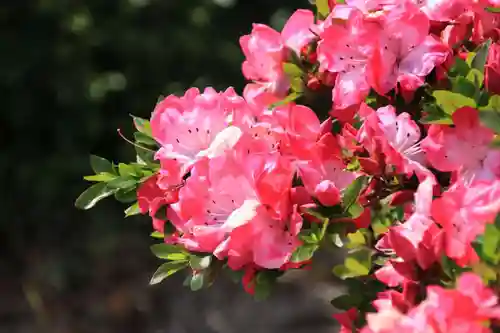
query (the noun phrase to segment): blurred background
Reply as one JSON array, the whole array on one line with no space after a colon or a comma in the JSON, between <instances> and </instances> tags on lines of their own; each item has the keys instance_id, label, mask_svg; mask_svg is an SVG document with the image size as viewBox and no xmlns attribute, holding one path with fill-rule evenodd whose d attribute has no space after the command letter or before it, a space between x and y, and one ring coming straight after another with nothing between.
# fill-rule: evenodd
<instances>
[{"instance_id":1,"label":"blurred background","mask_svg":"<svg viewBox=\"0 0 500 333\"><path fill-rule=\"evenodd\" d=\"M148 118L160 94L181 93L190 86L225 88L232 85L240 92L245 82L239 70L243 59L238 43L239 36L249 33L253 22L266 23L279 30L295 8L310 6L307 0L11 0L0 5L0 88L1 106L0 121L1 169L3 193L0 202L4 217L0 220L0 332L109 333L247 333L280 333L335 332L328 302L337 292L331 288L330 274L316 273L308 277L292 275L283 281L268 301L257 302L243 292L241 286L221 279L211 289L195 293L182 286L183 275L176 276L157 286L148 286L149 278L160 262L149 253L151 222L146 218L123 218L124 206L109 199L87 212L74 209L74 200L87 186L82 177L91 173L88 158L90 153L118 161L134 159L133 149L117 136L117 127L132 135L131 114Z\"/></svg>"}]
</instances>

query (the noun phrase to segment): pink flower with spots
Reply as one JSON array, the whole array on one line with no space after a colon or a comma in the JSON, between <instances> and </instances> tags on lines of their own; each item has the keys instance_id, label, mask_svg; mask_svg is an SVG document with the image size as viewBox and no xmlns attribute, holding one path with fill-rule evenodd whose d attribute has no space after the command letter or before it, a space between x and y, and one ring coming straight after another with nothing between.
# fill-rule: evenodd
<instances>
[{"instance_id":1,"label":"pink flower with spots","mask_svg":"<svg viewBox=\"0 0 500 333\"><path fill-rule=\"evenodd\" d=\"M311 11L305 10L297 10L289 19L285 25L281 33L263 24L254 24L251 34L240 37L240 45L246 58L242 66L242 70L245 77L249 80L256 82L260 88L259 91L263 93L267 91L279 96L283 96L289 90L289 80L283 70L283 63L288 61L290 52L296 52L298 56L302 47L314 39L314 35L311 30L314 26L314 15Z\"/></svg>"},{"instance_id":2,"label":"pink flower with spots","mask_svg":"<svg viewBox=\"0 0 500 333\"><path fill-rule=\"evenodd\" d=\"M465 332L480 333L492 332L486 324L488 320L500 318L500 308L498 304L498 299L494 292L483 284L480 277L472 273L464 273L459 277L456 289L445 289L439 286L430 285L427 289L427 298L417 306L409 309L402 309L400 305L387 298L384 293L374 303L378 313L367 313L367 326L361 330L361 333L395 333L400 332L423 333L461 333Z\"/></svg>"},{"instance_id":3,"label":"pink flower with spots","mask_svg":"<svg viewBox=\"0 0 500 333\"><path fill-rule=\"evenodd\" d=\"M387 164L394 167L399 172L411 175L414 171L421 177L425 178L428 172L423 166L425 159L421 149L419 141L421 136L420 130L417 124L412 119L410 114L404 112L396 116L395 107L391 106L382 107L375 111L364 104L360 110L360 115L364 118L364 122L358 134L358 141L362 143L370 152L375 153L376 147L374 144L376 141L380 145Z\"/></svg>"},{"instance_id":4,"label":"pink flower with spots","mask_svg":"<svg viewBox=\"0 0 500 333\"><path fill-rule=\"evenodd\" d=\"M445 62L449 54L449 48L439 40L429 34L429 18L414 5L408 2L404 2L385 13L382 31L379 35L378 45L370 63L369 77L371 86L380 94L384 95L391 90L399 83L404 95L409 101L412 97L412 92L422 85L426 76L437 66Z\"/></svg>"},{"instance_id":5,"label":"pink flower with spots","mask_svg":"<svg viewBox=\"0 0 500 333\"><path fill-rule=\"evenodd\" d=\"M183 183L182 179L194 164L201 159L214 157L233 147L238 141L241 135L241 129L229 125L234 113L247 113L247 106L243 98L239 97L232 88L220 93L208 87L202 94L194 88L187 91L183 98L171 95L162 100L155 108L151 120L152 135L161 147L155 156L161 163L161 169L158 181L158 185L163 189L170 189Z\"/></svg>"},{"instance_id":6,"label":"pink flower with spots","mask_svg":"<svg viewBox=\"0 0 500 333\"><path fill-rule=\"evenodd\" d=\"M454 184L442 197L435 200L432 204L432 216L437 223L441 226L444 234L444 249L447 256L454 259L460 265L464 265L477 260L477 256L470 243L477 238L476 237L484 232L487 223L492 223L497 215L500 211L500 180L493 182L478 182L473 186L469 186L459 183Z\"/></svg>"},{"instance_id":7,"label":"pink flower with spots","mask_svg":"<svg viewBox=\"0 0 500 333\"><path fill-rule=\"evenodd\" d=\"M170 206L168 217L180 233L180 237L175 236L167 241L178 243L195 252L212 252L221 259L226 258L233 269L238 269L247 264L254 263L263 268L279 268L286 262L298 244L297 234L302 221L299 215L293 212L290 201L290 193L293 176L293 170L290 164L278 155L260 155L246 156L239 151L233 150L212 159L200 161L191 169L191 175L179 192L179 201Z\"/></svg>"},{"instance_id":8,"label":"pink flower with spots","mask_svg":"<svg viewBox=\"0 0 500 333\"><path fill-rule=\"evenodd\" d=\"M324 31L320 34L321 39L318 44L318 60L322 70L334 73L338 73L332 95L335 109L343 109L362 103L368 95L370 90L370 86L367 80L367 68L374 46L372 37L378 34L377 26L366 22L361 12L357 10L352 10L348 12L348 20L344 23L337 23L336 12L332 12L332 15L326 20L335 22L325 26Z\"/></svg>"},{"instance_id":9,"label":"pink flower with spots","mask_svg":"<svg viewBox=\"0 0 500 333\"><path fill-rule=\"evenodd\" d=\"M421 146L425 152L428 160L435 168L441 171L456 172L461 180L467 183L480 180L494 180L500 178L500 161L498 151L489 147L494 135L492 131L481 124L479 118L478 110L468 107L464 107L455 111L452 116L455 127L451 127L446 125L434 125L430 126L427 137L422 141Z\"/></svg>"},{"instance_id":10,"label":"pink flower with spots","mask_svg":"<svg viewBox=\"0 0 500 333\"><path fill-rule=\"evenodd\" d=\"M302 161L298 166L299 174L308 192L319 200L322 205L329 206L333 206L341 202L341 191L351 184L357 178L357 173L352 172L345 170L346 166L341 158L341 150L336 138L330 133L323 136L317 143L312 152L310 160Z\"/></svg>"}]
</instances>

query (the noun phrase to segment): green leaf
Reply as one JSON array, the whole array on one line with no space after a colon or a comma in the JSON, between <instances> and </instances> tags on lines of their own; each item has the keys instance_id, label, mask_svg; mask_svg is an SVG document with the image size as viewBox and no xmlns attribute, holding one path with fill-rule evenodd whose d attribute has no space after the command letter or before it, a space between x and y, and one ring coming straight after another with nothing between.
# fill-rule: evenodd
<instances>
[{"instance_id":1,"label":"green leaf","mask_svg":"<svg viewBox=\"0 0 500 333\"><path fill-rule=\"evenodd\" d=\"M290 86L293 93L301 94L304 90L304 83L301 77L293 77L290 81Z\"/></svg>"},{"instance_id":2,"label":"green leaf","mask_svg":"<svg viewBox=\"0 0 500 333\"><path fill-rule=\"evenodd\" d=\"M453 78L451 79L453 92L472 98L475 98L477 90L475 84L474 86L474 81L470 82L469 77L465 78L461 76L457 76L459 77ZM472 70L469 75L470 75L472 80L476 77L472 77L473 73ZM476 71L477 72L478 71L474 69L474 71Z\"/></svg>"},{"instance_id":3,"label":"green leaf","mask_svg":"<svg viewBox=\"0 0 500 333\"><path fill-rule=\"evenodd\" d=\"M290 77L301 77L303 73L303 71L298 65L291 63L283 63L283 69L286 74Z\"/></svg>"},{"instance_id":4,"label":"green leaf","mask_svg":"<svg viewBox=\"0 0 500 333\"><path fill-rule=\"evenodd\" d=\"M441 114L438 113L434 114L429 114L419 121L423 124L444 124L449 125L453 124L452 118L447 114Z\"/></svg>"},{"instance_id":5,"label":"green leaf","mask_svg":"<svg viewBox=\"0 0 500 333\"><path fill-rule=\"evenodd\" d=\"M136 201L137 197L135 189L120 189L114 193L116 194L114 195L116 200L122 203L131 203Z\"/></svg>"},{"instance_id":6,"label":"green leaf","mask_svg":"<svg viewBox=\"0 0 500 333\"><path fill-rule=\"evenodd\" d=\"M150 137L152 137L152 134L150 122L148 120L138 117L132 115L133 121L136 129L140 132L145 134Z\"/></svg>"},{"instance_id":7,"label":"green leaf","mask_svg":"<svg viewBox=\"0 0 500 333\"><path fill-rule=\"evenodd\" d=\"M294 252L291 257L290 261L296 263L302 262L308 260L312 258L315 252L318 248L318 244L304 244L306 245L299 246Z\"/></svg>"},{"instance_id":8,"label":"green leaf","mask_svg":"<svg viewBox=\"0 0 500 333\"><path fill-rule=\"evenodd\" d=\"M471 63L471 67L476 69L480 71L482 73L484 73L484 68L486 63L489 50L489 49L491 45L491 39L488 39L487 41L480 46L475 55Z\"/></svg>"},{"instance_id":9,"label":"green leaf","mask_svg":"<svg viewBox=\"0 0 500 333\"><path fill-rule=\"evenodd\" d=\"M316 4L317 12L320 18L323 19L327 17L329 13L329 7L328 0L316 0Z\"/></svg>"},{"instance_id":10,"label":"green leaf","mask_svg":"<svg viewBox=\"0 0 500 333\"><path fill-rule=\"evenodd\" d=\"M105 198L113 194L117 190L108 187L106 183L98 183L93 185L87 189L77 198L75 202L75 206L80 209L87 210L93 207L96 203Z\"/></svg>"},{"instance_id":11,"label":"green leaf","mask_svg":"<svg viewBox=\"0 0 500 333\"><path fill-rule=\"evenodd\" d=\"M364 276L369 274L371 267L371 250L362 248L354 252L349 254L345 260L344 264L347 269L351 272L352 276Z\"/></svg>"},{"instance_id":12,"label":"green leaf","mask_svg":"<svg viewBox=\"0 0 500 333\"><path fill-rule=\"evenodd\" d=\"M352 249L353 248L358 248L365 245L366 243L366 239L364 234L362 230L361 229L353 233L351 233L347 235L348 242L347 247L348 248Z\"/></svg>"},{"instance_id":13,"label":"green leaf","mask_svg":"<svg viewBox=\"0 0 500 333\"><path fill-rule=\"evenodd\" d=\"M353 203L348 209L348 213L350 214L351 218L355 219L359 217L363 214L364 210L364 207L358 203Z\"/></svg>"},{"instance_id":14,"label":"green leaf","mask_svg":"<svg viewBox=\"0 0 500 333\"><path fill-rule=\"evenodd\" d=\"M135 141L140 144L143 144L149 146L157 146L157 142L154 139L147 135L143 133L139 132L135 132L134 135Z\"/></svg>"},{"instance_id":15,"label":"green leaf","mask_svg":"<svg viewBox=\"0 0 500 333\"><path fill-rule=\"evenodd\" d=\"M190 289L193 291L197 291L203 289L206 283L207 278L207 274L204 272L195 272L197 273L193 273L193 274L190 281Z\"/></svg>"},{"instance_id":16,"label":"green leaf","mask_svg":"<svg viewBox=\"0 0 500 333\"><path fill-rule=\"evenodd\" d=\"M153 276L150 281L150 285L152 285L157 284L161 282L166 278L187 267L189 262L185 261L171 261L161 265L153 275Z\"/></svg>"},{"instance_id":17,"label":"green leaf","mask_svg":"<svg viewBox=\"0 0 500 333\"><path fill-rule=\"evenodd\" d=\"M455 57L455 61L453 65L450 69L448 73L449 76L452 77L461 76L466 77L470 70L470 68L466 61L465 61L458 57Z\"/></svg>"},{"instance_id":18,"label":"green leaf","mask_svg":"<svg viewBox=\"0 0 500 333\"><path fill-rule=\"evenodd\" d=\"M500 7L486 7L485 9L490 12L493 13L500 13Z\"/></svg>"},{"instance_id":19,"label":"green leaf","mask_svg":"<svg viewBox=\"0 0 500 333\"><path fill-rule=\"evenodd\" d=\"M134 179L129 177L118 177L108 182L107 184L110 188L117 189L129 189L136 186L138 182Z\"/></svg>"},{"instance_id":20,"label":"green leaf","mask_svg":"<svg viewBox=\"0 0 500 333\"><path fill-rule=\"evenodd\" d=\"M485 230L483 243L482 250L482 254L486 257L485 259L496 265L500 259L500 231L495 224L487 224Z\"/></svg>"},{"instance_id":21,"label":"green leaf","mask_svg":"<svg viewBox=\"0 0 500 333\"><path fill-rule=\"evenodd\" d=\"M492 110L484 110L484 109L479 112L479 115L482 123L484 125L492 130L497 133L500 133L500 113L496 112Z\"/></svg>"},{"instance_id":22,"label":"green leaf","mask_svg":"<svg viewBox=\"0 0 500 333\"><path fill-rule=\"evenodd\" d=\"M500 133L500 95L494 95L490 97L487 105L479 109L480 111L479 115L481 120L483 124L497 133Z\"/></svg>"},{"instance_id":23,"label":"green leaf","mask_svg":"<svg viewBox=\"0 0 500 333\"><path fill-rule=\"evenodd\" d=\"M129 176L137 176L136 170L133 166L123 163L119 163L118 167L118 171L120 175L120 176L124 177Z\"/></svg>"},{"instance_id":24,"label":"green leaf","mask_svg":"<svg viewBox=\"0 0 500 333\"><path fill-rule=\"evenodd\" d=\"M356 179L344 190L343 194L342 203L343 201L344 212L347 212L354 203L356 203L357 199L363 188L366 184L368 180L368 176L361 176Z\"/></svg>"},{"instance_id":25,"label":"green leaf","mask_svg":"<svg viewBox=\"0 0 500 333\"><path fill-rule=\"evenodd\" d=\"M333 268L333 273L340 278L343 279L369 275L371 268L371 258L372 254L370 249L364 248L360 248L355 251L351 252L346 258L343 265L338 265Z\"/></svg>"},{"instance_id":26,"label":"green leaf","mask_svg":"<svg viewBox=\"0 0 500 333\"><path fill-rule=\"evenodd\" d=\"M152 252L157 258L170 260L175 261L188 261L189 253L181 247L169 244L155 244L150 247Z\"/></svg>"},{"instance_id":27,"label":"green leaf","mask_svg":"<svg viewBox=\"0 0 500 333\"><path fill-rule=\"evenodd\" d=\"M207 269L210 265L212 261L212 255L202 256L191 255L189 260L191 268L194 270L202 270Z\"/></svg>"},{"instance_id":28,"label":"green leaf","mask_svg":"<svg viewBox=\"0 0 500 333\"><path fill-rule=\"evenodd\" d=\"M125 217L127 217L140 214L141 213L139 207L138 203L136 202L125 210Z\"/></svg>"},{"instance_id":29,"label":"green leaf","mask_svg":"<svg viewBox=\"0 0 500 333\"><path fill-rule=\"evenodd\" d=\"M95 155L91 155L90 158L90 163L93 170L96 174L104 173L108 173L115 174L114 170L113 165L111 162L104 158Z\"/></svg>"},{"instance_id":30,"label":"green leaf","mask_svg":"<svg viewBox=\"0 0 500 333\"><path fill-rule=\"evenodd\" d=\"M472 265L472 271L481 277L483 281L486 285L493 281L497 281L497 274L495 270L487 264L483 262L479 262Z\"/></svg>"},{"instance_id":31,"label":"green leaf","mask_svg":"<svg viewBox=\"0 0 500 333\"><path fill-rule=\"evenodd\" d=\"M150 235L152 238L163 239L165 238L165 235L164 234L157 231L154 232L150 234L152 235Z\"/></svg>"},{"instance_id":32,"label":"green leaf","mask_svg":"<svg viewBox=\"0 0 500 333\"><path fill-rule=\"evenodd\" d=\"M438 90L433 92L433 96L435 97L437 103L445 113L451 115L458 109L465 106L476 107L476 103L473 99L460 94L444 90Z\"/></svg>"},{"instance_id":33,"label":"green leaf","mask_svg":"<svg viewBox=\"0 0 500 333\"><path fill-rule=\"evenodd\" d=\"M483 85L484 79L484 73L475 68L473 68L468 74L466 78L468 81L472 83L475 88L477 88L477 91ZM466 96L473 97L475 96L470 96L466 94Z\"/></svg>"},{"instance_id":34,"label":"green leaf","mask_svg":"<svg viewBox=\"0 0 500 333\"><path fill-rule=\"evenodd\" d=\"M100 173L95 175L85 176L84 179L88 181L105 182L112 180L116 178L116 175L110 173L104 172L105 173Z\"/></svg>"}]
</instances>

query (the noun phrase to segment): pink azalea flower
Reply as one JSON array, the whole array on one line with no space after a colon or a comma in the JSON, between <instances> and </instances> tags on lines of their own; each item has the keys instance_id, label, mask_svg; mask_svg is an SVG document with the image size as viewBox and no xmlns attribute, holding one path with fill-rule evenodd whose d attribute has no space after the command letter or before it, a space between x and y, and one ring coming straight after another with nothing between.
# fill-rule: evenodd
<instances>
[{"instance_id":1,"label":"pink azalea flower","mask_svg":"<svg viewBox=\"0 0 500 333\"><path fill-rule=\"evenodd\" d=\"M368 95L370 88L367 79L367 66L373 47L373 35L377 33L374 26L370 25L364 21L362 14L358 11L351 11L349 15L348 21L344 24L333 23L325 28L321 35L321 39L318 45L318 60L322 70L335 73L338 73L333 91L334 108L339 109L344 109L362 102ZM333 13L329 20L336 20Z\"/></svg>"},{"instance_id":2,"label":"pink azalea flower","mask_svg":"<svg viewBox=\"0 0 500 333\"><path fill-rule=\"evenodd\" d=\"M419 142L421 134L418 125L413 121L408 113L402 113L397 116L394 107L390 106L379 108L376 112L365 104L360 111L360 115L364 118L364 122L358 134L358 141L362 143L370 152L374 153L377 147L376 143L380 144L382 151L385 156L386 163L395 167L397 171L410 175L414 172L421 174L425 177L427 173L421 164L425 162L420 146Z\"/></svg>"},{"instance_id":3,"label":"pink azalea flower","mask_svg":"<svg viewBox=\"0 0 500 333\"><path fill-rule=\"evenodd\" d=\"M464 273L458 280L457 289L445 289L439 286L427 286L427 298L417 306L404 313L390 298L385 297L384 292L374 304L378 312L367 314L367 326L360 331L364 333L394 333L401 332L424 333L439 333L443 332L452 333L484 333L491 332L485 324L488 320L500 318L500 308L498 304L498 300L493 291L483 285L481 278L472 273Z\"/></svg>"},{"instance_id":4,"label":"pink azalea flower","mask_svg":"<svg viewBox=\"0 0 500 333\"><path fill-rule=\"evenodd\" d=\"M404 2L386 13L384 19L382 33L379 34L378 46L371 61L369 76L372 87L380 94L384 95L396 86L399 81L404 91L412 92L422 85L426 76L437 66L444 63L449 53L449 48L444 44L429 34L430 23L426 15L413 5L408 2Z\"/></svg>"},{"instance_id":5,"label":"pink azalea flower","mask_svg":"<svg viewBox=\"0 0 500 333\"><path fill-rule=\"evenodd\" d=\"M278 155L262 155L248 156L235 149L210 160L206 159L199 162L192 168L191 175L179 192L179 201L171 205L168 214L170 220L181 234L181 236L172 238L167 241L183 244L189 250L200 252L213 252L219 259L228 258L228 262L234 270L252 263L264 268L278 268L287 262L293 251L299 244L297 236L302 221L299 215L291 209L290 194L293 175L293 169L290 163Z\"/></svg>"},{"instance_id":6,"label":"pink azalea flower","mask_svg":"<svg viewBox=\"0 0 500 333\"><path fill-rule=\"evenodd\" d=\"M384 242L386 237L390 245L390 248L394 249L395 253L406 262L416 261L422 269L427 269L435 262L440 259L434 253L434 246L433 242L439 233L439 229L431 219L431 209L432 205L433 189L436 184L434 176L430 173L428 177L420 184L415 195L415 208L413 213L407 221L401 224L391 227L387 234L382 239Z\"/></svg>"},{"instance_id":7,"label":"pink azalea flower","mask_svg":"<svg viewBox=\"0 0 500 333\"><path fill-rule=\"evenodd\" d=\"M464 265L477 260L477 256L471 245L471 243L476 237L484 232L486 223L492 223L497 214L500 212L500 181L493 182L477 182L473 186L469 186L459 183L454 184L442 197L435 200L432 205L432 216L436 222L442 226L444 234L444 242L445 252L447 256L456 260L459 265Z\"/></svg>"},{"instance_id":8,"label":"pink azalea flower","mask_svg":"<svg viewBox=\"0 0 500 333\"><path fill-rule=\"evenodd\" d=\"M151 119L151 125L153 137L161 146L155 157L161 161L161 169L158 181L160 188L169 189L180 185L184 176L194 164L201 159L214 157L233 147L238 141L241 135L241 130L233 126L228 126L234 112L246 112L247 106L244 100L236 94L232 87L221 94L208 87L202 95L194 88L187 91L183 97L178 97L171 95L167 97L156 106Z\"/></svg>"},{"instance_id":9,"label":"pink azalea flower","mask_svg":"<svg viewBox=\"0 0 500 333\"><path fill-rule=\"evenodd\" d=\"M283 70L283 63L287 61L289 56L290 51L296 52L298 56L303 46L308 44L315 37L311 30L314 26L314 15L311 11L303 10L298 10L288 20L281 34L268 26L261 24L254 24L251 34L240 37L240 45L246 58L242 66L242 70L245 78L254 81L260 85L264 91L268 91L278 96L282 96L288 91L289 85L289 81Z\"/></svg>"},{"instance_id":10,"label":"pink azalea flower","mask_svg":"<svg viewBox=\"0 0 500 333\"><path fill-rule=\"evenodd\" d=\"M431 125L428 132L428 136L422 141L421 145L426 154L427 158L434 167L441 171L449 171L458 172L459 178L467 183L478 180L492 180L500 178L500 163L498 152L489 148L494 135L492 131L481 124L479 118L478 111L469 107L464 107L455 111L452 116L455 127L450 127L446 125Z\"/></svg>"},{"instance_id":11,"label":"pink azalea flower","mask_svg":"<svg viewBox=\"0 0 500 333\"><path fill-rule=\"evenodd\" d=\"M311 155L311 160L301 162L298 166L300 176L308 192L319 200L324 206L333 206L339 203L341 198L340 192L352 183L356 177L356 173L345 170L346 166L341 159L341 154L340 147L335 137L330 132L321 138L316 145Z\"/></svg>"}]
</instances>

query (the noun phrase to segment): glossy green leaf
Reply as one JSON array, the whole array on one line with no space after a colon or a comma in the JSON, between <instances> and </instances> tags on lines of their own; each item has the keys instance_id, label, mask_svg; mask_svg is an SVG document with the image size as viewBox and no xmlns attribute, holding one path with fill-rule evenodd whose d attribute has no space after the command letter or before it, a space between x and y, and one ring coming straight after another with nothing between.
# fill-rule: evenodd
<instances>
[{"instance_id":1,"label":"glossy green leaf","mask_svg":"<svg viewBox=\"0 0 500 333\"><path fill-rule=\"evenodd\" d=\"M441 108L444 112L450 115L454 113L458 109L465 106L476 107L476 102L472 98L464 96L464 95L443 90L433 91L433 95L435 98L437 103Z\"/></svg>"},{"instance_id":2,"label":"glossy green leaf","mask_svg":"<svg viewBox=\"0 0 500 333\"><path fill-rule=\"evenodd\" d=\"M202 256L191 255L190 258L190 266L191 266L193 270L202 270L207 269L210 265L212 261L212 255Z\"/></svg>"},{"instance_id":3,"label":"glossy green leaf","mask_svg":"<svg viewBox=\"0 0 500 333\"><path fill-rule=\"evenodd\" d=\"M141 213L139 207L138 203L137 202L127 208L124 212L125 213L125 217L128 217L140 214Z\"/></svg>"},{"instance_id":4,"label":"glossy green leaf","mask_svg":"<svg viewBox=\"0 0 500 333\"><path fill-rule=\"evenodd\" d=\"M466 77L470 70L470 66L467 63L467 62L458 57L455 57L455 61L453 65L450 69L448 73L449 77L453 77L461 76Z\"/></svg>"},{"instance_id":5,"label":"glossy green leaf","mask_svg":"<svg viewBox=\"0 0 500 333\"><path fill-rule=\"evenodd\" d=\"M356 202L363 188L366 184L368 181L368 177L366 176L361 176L356 179L343 191L342 200L344 211L347 212L352 205Z\"/></svg>"},{"instance_id":6,"label":"glossy green leaf","mask_svg":"<svg viewBox=\"0 0 500 333\"><path fill-rule=\"evenodd\" d=\"M85 176L84 179L88 181L102 182L106 182L115 179L117 176L113 174L105 172L106 173L100 173L95 175Z\"/></svg>"},{"instance_id":7,"label":"glossy green leaf","mask_svg":"<svg viewBox=\"0 0 500 333\"><path fill-rule=\"evenodd\" d=\"M497 133L500 133L500 113L492 110L486 110L482 109L479 113L480 118L483 125L489 128Z\"/></svg>"},{"instance_id":8,"label":"glossy green leaf","mask_svg":"<svg viewBox=\"0 0 500 333\"><path fill-rule=\"evenodd\" d=\"M108 187L106 183L98 183L93 185L87 189L76 199L75 204L76 208L87 210L95 206L96 203L105 198L115 193L116 189L111 189L113 188Z\"/></svg>"},{"instance_id":9,"label":"glossy green leaf","mask_svg":"<svg viewBox=\"0 0 500 333\"><path fill-rule=\"evenodd\" d=\"M188 267L188 262L186 261L171 261L161 265L153 275L153 276L150 281L150 285L152 285L157 284L161 282L166 278L187 267Z\"/></svg>"},{"instance_id":10,"label":"glossy green leaf","mask_svg":"<svg viewBox=\"0 0 500 333\"><path fill-rule=\"evenodd\" d=\"M356 233L351 233L347 235L348 242L347 244L347 248L357 248L365 245L366 243L366 239L364 234L362 230L361 229L354 232Z\"/></svg>"},{"instance_id":11,"label":"glossy green leaf","mask_svg":"<svg viewBox=\"0 0 500 333\"><path fill-rule=\"evenodd\" d=\"M124 190L120 189L116 191L114 195L116 200L122 203L131 203L136 201L137 197L135 189L128 189Z\"/></svg>"},{"instance_id":12,"label":"glossy green leaf","mask_svg":"<svg viewBox=\"0 0 500 333\"><path fill-rule=\"evenodd\" d=\"M196 291L200 290L204 288L207 282L207 274L204 272L194 272L192 276L190 282L190 288L192 291Z\"/></svg>"},{"instance_id":13,"label":"glossy green leaf","mask_svg":"<svg viewBox=\"0 0 500 333\"><path fill-rule=\"evenodd\" d=\"M163 233L156 231L150 234L150 235L152 238L163 239L165 238L165 235Z\"/></svg>"},{"instance_id":14,"label":"glossy green leaf","mask_svg":"<svg viewBox=\"0 0 500 333\"><path fill-rule=\"evenodd\" d=\"M364 276L369 274L371 267L371 251L367 249L359 249L354 252L349 254L345 260L344 264L347 269L351 272L352 276Z\"/></svg>"},{"instance_id":15,"label":"glossy green leaf","mask_svg":"<svg viewBox=\"0 0 500 333\"><path fill-rule=\"evenodd\" d=\"M485 230L482 249L482 253L488 261L494 264L498 263L500 259L500 229L494 224L487 224Z\"/></svg>"},{"instance_id":16,"label":"glossy green leaf","mask_svg":"<svg viewBox=\"0 0 500 333\"><path fill-rule=\"evenodd\" d=\"M472 80L472 83L469 79L469 77L465 78L461 76L454 78L451 79L452 85L452 92L457 93L471 98L475 98L477 90L476 86ZM476 77L472 77L473 73L472 70L469 75L471 75L471 79L473 79ZM477 70L473 70L476 71L477 73Z\"/></svg>"},{"instance_id":17,"label":"glossy green leaf","mask_svg":"<svg viewBox=\"0 0 500 333\"><path fill-rule=\"evenodd\" d=\"M139 144L145 145L148 146L157 146L157 142L154 139L147 135L143 133L139 132L135 132L134 135L135 141Z\"/></svg>"},{"instance_id":18,"label":"glossy green leaf","mask_svg":"<svg viewBox=\"0 0 500 333\"><path fill-rule=\"evenodd\" d=\"M166 259L174 261L180 261L187 260L190 254L184 249L178 246L169 244L155 244L150 247L153 254L158 258L162 259Z\"/></svg>"},{"instance_id":19,"label":"glossy green leaf","mask_svg":"<svg viewBox=\"0 0 500 333\"><path fill-rule=\"evenodd\" d=\"M316 4L317 12L320 18L322 19L326 18L329 14L329 5L328 0L316 0Z\"/></svg>"},{"instance_id":20,"label":"glossy green leaf","mask_svg":"<svg viewBox=\"0 0 500 333\"><path fill-rule=\"evenodd\" d=\"M487 41L480 46L475 55L471 63L471 67L477 69L479 72L484 73L484 70L490 46L491 46L491 39L488 39Z\"/></svg>"},{"instance_id":21,"label":"glossy green leaf","mask_svg":"<svg viewBox=\"0 0 500 333\"><path fill-rule=\"evenodd\" d=\"M303 73L303 71L298 65L291 63L283 63L283 71L290 77L301 77Z\"/></svg>"},{"instance_id":22,"label":"glossy green leaf","mask_svg":"<svg viewBox=\"0 0 500 333\"><path fill-rule=\"evenodd\" d=\"M296 263L302 262L311 259L318 248L318 244L305 244L303 245L298 247L294 252L291 257L290 261Z\"/></svg>"},{"instance_id":23,"label":"glossy green leaf","mask_svg":"<svg viewBox=\"0 0 500 333\"><path fill-rule=\"evenodd\" d=\"M137 176L136 170L133 166L123 163L119 163L118 168L118 169L120 176L124 177L131 176Z\"/></svg>"},{"instance_id":24,"label":"glossy green leaf","mask_svg":"<svg viewBox=\"0 0 500 333\"><path fill-rule=\"evenodd\" d=\"M136 186L138 181L134 179L129 177L118 177L108 182L107 184L110 188L117 189L129 189Z\"/></svg>"},{"instance_id":25,"label":"glossy green leaf","mask_svg":"<svg viewBox=\"0 0 500 333\"><path fill-rule=\"evenodd\" d=\"M152 134L150 122L147 120L139 117L133 116L132 116L135 127L138 131L147 135L148 136L152 137Z\"/></svg>"},{"instance_id":26,"label":"glossy green leaf","mask_svg":"<svg viewBox=\"0 0 500 333\"><path fill-rule=\"evenodd\" d=\"M91 155L90 158L90 163L93 170L96 174L105 173L109 173L114 174L114 170L113 165L111 162L104 158L95 155Z\"/></svg>"},{"instance_id":27,"label":"glossy green leaf","mask_svg":"<svg viewBox=\"0 0 500 333\"><path fill-rule=\"evenodd\" d=\"M348 208L348 212L351 218L355 219L359 217L363 214L364 210L364 207L358 203L354 203Z\"/></svg>"},{"instance_id":28,"label":"glossy green leaf","mask_svg":"<svg viewBox=\"0 0 500 333\"><path fill-rule=\"evenodd\" d=\"M485 9L490 12L493 13L500 13L500 7L486 7Z\"/></svg>"},{"instance_id":29,"label":"glossy green leaf","mask_svg":"<svg viewBox=\"0 0 500 333\"><path fill-rule=\"evenodd\" d=\"M475 68L473 68L468 74L466 78L467 80L468 81L472 83L475 88L479 89L483 84L484 80L484 73ZM466 95L467 96L471 97L472 96Z\"/></svg>"}]
</instances>

